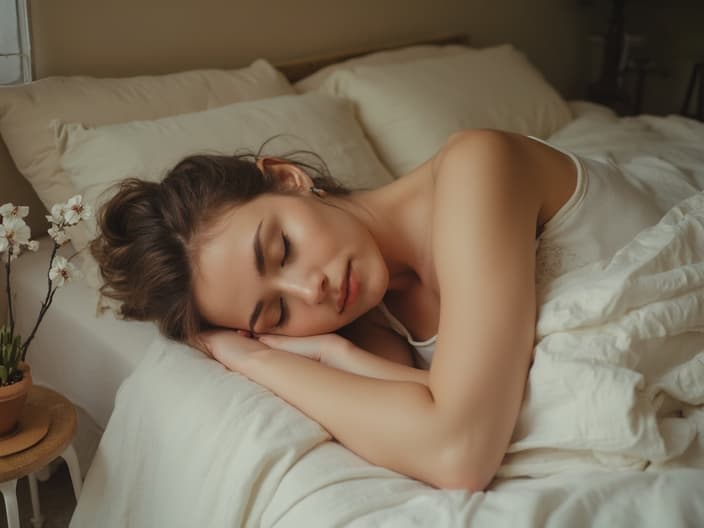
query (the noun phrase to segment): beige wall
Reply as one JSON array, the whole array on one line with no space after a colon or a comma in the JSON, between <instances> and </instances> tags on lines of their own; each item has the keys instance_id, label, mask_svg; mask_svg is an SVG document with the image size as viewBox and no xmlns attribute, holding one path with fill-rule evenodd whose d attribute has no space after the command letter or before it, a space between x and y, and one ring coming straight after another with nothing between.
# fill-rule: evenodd
<instances>
[{"instance_id":1,"label":"beige wall","mask_svg":"<svg viewBox=\"0 0 704 528\"><path fill-rule=\"evenodd\" d=\"M348 0L240 0L233 2L218 0L122 0L118 2L96 2L92 0L64 0L57 2L30 0L35 68L39 77L55 74L78 73L97 75L130 75L138 73L161 73L185 68L241 66L259 55L277 63L298 57L375 45L449 32L467 32L477 44L512 42L525 51L556 85L566 94L575 87L577 47L580 42L579 17L583 11L576 0Z\"/></svg>"}]
</instances>

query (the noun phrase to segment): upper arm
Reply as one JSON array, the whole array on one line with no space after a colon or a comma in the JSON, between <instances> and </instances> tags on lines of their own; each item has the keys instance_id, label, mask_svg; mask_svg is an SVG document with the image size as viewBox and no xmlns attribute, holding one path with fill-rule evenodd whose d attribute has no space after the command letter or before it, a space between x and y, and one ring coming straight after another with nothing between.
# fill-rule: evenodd
<instances>
[{"instance_id":1,"label":"upper arm","mask_svg":"<svg viewBox=\"0 0 704 528\"><path fill-rule=\"evenodd\" d=\"M383 317L375 308L369 313L361 317L340 331L341 334L363 350L392 361L412 367L416 366L414 360L412 350L407 340L392 330L379 323L378 318Z\"/></svg>"},{"instance_id":2,"label":"upper arm","mask_svg":"<svg viewBox=\"0 0 704 528\"><path fill-rule=\"evenodd\" d=\"M515 137L497 132L477 131L455 138L434 161L433 255L441 297L441 309L437 343L429 378L430 388L447 427L447 433L459 439L458 448L471 453L471 463L484 466L478 473L485 479L493 476L508 445L520 408L533 346L535 323L535 231L541 199L535 179L531 177L529 159Z\"/></svg>"}]
</instances>

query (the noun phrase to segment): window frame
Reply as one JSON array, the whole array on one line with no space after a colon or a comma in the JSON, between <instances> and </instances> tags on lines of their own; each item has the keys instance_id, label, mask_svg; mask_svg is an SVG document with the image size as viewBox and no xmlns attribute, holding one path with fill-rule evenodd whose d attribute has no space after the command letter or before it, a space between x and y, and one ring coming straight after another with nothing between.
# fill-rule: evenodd
<instances>
[{"instance_id":1,"label":"window frame","mask_svg":"<svg viewBox=\"0 0 704 528\"><path fill-rule=\"evenodd\" d=\"M19 51L16 53L4 53L0 52L0 57L19 57L20 63L20 78L14 82L8 84L24 83L28 83L32 81L31 46L29 30L29 21L27 4L27 0L15 0L18 35L18 43Z\"/></svg>"}]
</instances>

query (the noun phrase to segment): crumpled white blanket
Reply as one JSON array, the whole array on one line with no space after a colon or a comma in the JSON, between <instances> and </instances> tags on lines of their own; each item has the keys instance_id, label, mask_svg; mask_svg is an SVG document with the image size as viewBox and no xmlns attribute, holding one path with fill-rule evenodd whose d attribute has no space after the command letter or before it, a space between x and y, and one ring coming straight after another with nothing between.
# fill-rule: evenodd
<instances>
[{"instance_id":1,"label":"crumpled white blanket","mask_svg":"<svg viewBox=\"0 0 704 528\"><path fill-rule=\"evenodd\" d=\"M566 470L595 466L644 469L649 464L664 465L703 441L695 440L699 430L704 434L704 288L704 193L698 193L672 208L656 226L645 230L608 261L596 263L557 278L541 294L534 360L521 414L508 453L499 472L501 476L539 476ZM692 465L704 451L688 453Z\"/></svg>"},{"instance_id":2,"label":"crumpled white blanket","mask_svg":"<svg viewBox=\"0 0 704 528\"><path fill-rule=\"evenodd\" d=\"M486 494L442 491L370 464L335 442L319 425L270 392L187 347L160 339L153 343L143 361L119 389L114 410L90 470L71 527L239 526L293 527L306 526L509 526L622 525L622 520L638 526L688 526L704 517L700 490L704 488L704 194L693 191L704 189L704 149L691 147L704 130L674 117L648 123L646 118L629 121L592 113L574 121L554 142L582 154L601 141L600 155L610 156L649 184L665 209L683 197L658 225L645 230L608 262L597 263L560 278L541 291L535 358L522 412L498 478ZM614 140L624 127L643 129L623 136L624 142L654 134L655 143L638 147L650 156L632 156ZM679 150L665 144L663 137L677 141L677 130L690 126L698 133L684 134ZM659 169L672 176L664 186L655 175ZM658 141L671 152L658 153ZM507 478L548 475L538 479Z\"/></svg>"}]
</instances>

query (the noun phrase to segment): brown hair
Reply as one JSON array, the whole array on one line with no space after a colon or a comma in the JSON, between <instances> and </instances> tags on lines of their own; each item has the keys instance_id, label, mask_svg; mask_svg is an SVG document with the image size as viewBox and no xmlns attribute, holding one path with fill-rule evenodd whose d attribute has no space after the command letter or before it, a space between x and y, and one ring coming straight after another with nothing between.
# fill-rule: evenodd
<instances>
[{"instance_id":1,"label":"brown hair","mask_svg":"<svg viewBox=\"0 0 704 528\"><path fill-rule=\"evenodd\" d=\"M90 243L90 251L98 263L104 284L100 288L101 294L121 302L120 313L127 319L157 322L162 335L190 344L196 343L199 332L210 326L198 313L192 289L193 259L199 244L199 237L227 210L234 205L242 204L264 193L280 193L276 178L266 171L260 171L256 164L256 155L248 153L231 155L193 155L182 160L158 183L129 178L119 183L117 193L99 208L96 216L100 235ZM296 165L309 173L316 187L335 195L348 194L348 190L331 178L323 161L316 156L322 167L297 159L303 154L315 155L307 151L297 151L278 158Z\"/></svg>"}]
</instances>

